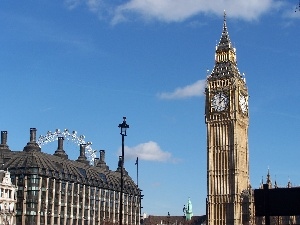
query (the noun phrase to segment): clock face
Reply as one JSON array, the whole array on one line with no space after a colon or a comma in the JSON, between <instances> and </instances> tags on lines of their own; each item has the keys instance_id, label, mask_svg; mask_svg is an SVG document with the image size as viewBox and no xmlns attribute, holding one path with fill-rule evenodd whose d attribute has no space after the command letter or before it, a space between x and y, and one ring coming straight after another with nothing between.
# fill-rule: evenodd
<instances>
[{"instance_id":1,"label":"clock face","mask_svg":"<svg viewBox=\"0 0 300 225\"><path fill-rule=\"evenodd\" d=\"M239 102L241 109L243 113L246 113L248 109L248 103L247 99L244 95L240 94L239 97Z\"/></svg>"},{"instance_id":2,"label":"clock face","mask_svg":"<svg viewBox=\"0 0 300 225\"><path fill-rule=\"evenodd\" d=\"M212 99L211 104L212 108L217 111L220 112L226 109L227 106L229 101L227 96L223 93L219 92L220 93L215 94Z\"/></svg>"}]
</instances>

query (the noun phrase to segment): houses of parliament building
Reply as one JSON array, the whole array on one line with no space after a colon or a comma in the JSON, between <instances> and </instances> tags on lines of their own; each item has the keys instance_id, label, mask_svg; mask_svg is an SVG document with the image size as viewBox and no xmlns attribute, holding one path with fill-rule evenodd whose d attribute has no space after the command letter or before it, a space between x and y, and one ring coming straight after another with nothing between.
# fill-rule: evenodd
<instances>
[{"instance_id":1,"label":"houses of parliament building","mask_svg":"<svg viewBox=\"0 0 300 225\"><path fill-rule=\"evenodd\" d=\"M207 128L207 213L207 225L239 225L249 221L249 208L251 208L251 194L249 176L248 126L249 122L248 105L248 91L245 79L240 73L237 66L236 54L236 50L231 43L228 32L226 22L226 16L224 12L224 19L223 30L220 41L216 48L215 57L215 66L211 73L207 78L205 116L205 120ZM241 201L242 193L246 198Z\"/></svg>"},{"instance_id":2,"label":"houses of parliament building","mask_svg":"<svg viewBox=\"0 0 300 225\"><path fill-rule=\"evenodd\" d=\"M245 76L239 72L237 65L236 50L232 44L229 37L226 21L226 15L224 11L224 20L222 34L219 42L216 47L215 56L215 64L213 70L207 77L207 85L205 91L205 120L207 131L207 188L206 211L206 225L240 225L265 224L264 218L255 216L254 199L254 192L250 185L249 172L248 125L249 127L248 92ZM279 217L271 218L271 224L300 224L299 218L295 216ZM268 173L266 183L269 188L277 188L277 185L272 185L269 172ZM291 187L289 183L287 187Z\"/></svg>"}]
</instances>

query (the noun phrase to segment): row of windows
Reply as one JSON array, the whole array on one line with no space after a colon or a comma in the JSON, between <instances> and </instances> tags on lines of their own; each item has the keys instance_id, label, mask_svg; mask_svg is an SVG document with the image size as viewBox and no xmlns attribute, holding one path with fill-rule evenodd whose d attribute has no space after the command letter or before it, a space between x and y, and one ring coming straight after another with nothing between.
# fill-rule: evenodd
<instances>
[{"instance_id":1,"label":"row of windows","mask_svg":"<svg viewBox=\"0 0 300 225\"><path fill-rule=\"evenodd\" d=\"M8 189L1 188L0 190L0 194L1 198L13 198L12 194L13 196L13 194L12 190Z\"/></svg>"},{"instance_id":2,"label":"row of windows","mask_svg":"<svg viewBox=\"0 0 300 225\"><path fill-rule=\"evenodd\" d=\"M101 224L99 223L104 224L106 220L106 224L111 224L109 216L108 215L105 219L103 214L103 216L101 220L95 217L95 221L90 219L87 217L82 217L72 218L69 216L65 217L53 217L45 215L41 215L40 217L40 221L41 222L37 223L37 215L27 215L25 219L25 224L29 224L33 225L38 224L42 225L45 224L53 224L51 223L53 220L54 225L56 225L60 220L60 224L64 224L65 220L67 225L77 224L77 220L79 225L83 223L82 222L87 225L92 225ZM18 216L17 215L16 220L17 225L22 223L22 217ZM132 221L131 225L132 224L136 224L134 223L138 220L135 220L129 217L128 218L124 220L127 222ZM117 223L117 222L118 221L114 222Z\"/></svg>"},{"instance_id":3,"label":"row of windows","mask_svg":"<svg viewBox=\"0 0 300 225\"><path fill-rule=\"evenodd\" d=\"M231 83L229 79L224 79L222 80L217 80L210 83L210 88L213 89L217 88L218 87L225 87L231 85Z\"/></svg>"},{"instance_id":4,"label":"row of windows","mask_svg":"<svg viewBox=\"0 0 300 225\"><path fill-rule=\"evenodd\" d=\"M91 194L93 191L94 195L89 195L89 187L86 187L86 191L84 194L81 189L79 192L77 192L73 191L73 197L78 197L81 199L85 196L86 201L91 200L99 200L105 198L107 202L108 200L109 202L109 196L111 200L118 200L119 198L119 193L115 193L114 191L102 190L98 188L91 188ZM58 190L48 189L48 198L51 199L53 198L53 193L55 193L55 198L58 198L60 193L62 199L64 199L63 197L67 194L69 199L72 195L72 189L71 189L66 192L62 191L58 192L56 191ZM27 195L30 196L38 196L39 192L38 187L33 187L29 186L27 190ZM138 199L137 196L125 195L123 196L124 200L124 201L127 205L127 201L132 202L130 201L137 202ZM17 192L17 196L23 196L24 192L22 187L19 187ZM42 198L45 198L47 189L41 189L42 193ZM101 193L101 197L100 198L99 193Z\"/></svg>"},{"instance_id":5,"label":"row of windows","mask_svg":"<svg viewBox=\"0 0 300 225\"><path fill-rule=\"evenodd\" d=\"M74 183L70 183L65 181L61 181L57 182L59 180L56 180L55 187L56 190L60 188L60 183L61 185L61 190L65 190L67 187L69 191L72 187L72 184ZM27 185L30 186L31 186L35 184L39 184L40 178L38 175L28 175L27 178ZM54 184L53 180L55 179L50 179L50 182L48 182L48 188L47 185L47 177L42 177L42 187L45 191L45 188L54 189ZM107 196L105 197L111 196L111 198L114 194L114 191L110 190L106 190L105 192L101 192L101 196ZM74 185L74 192L78 192L79 189L79 193L83 192L84 186L83 184L80 184L78 189L78 185ZM21 177L21 174L18 178L18 186L24 186L24 176L22 175ZM97 197L100 188L92 187L91 186L90 193L93 196L95 191ZM15 183L15 176L12 176L12 182ZM87 194L89 190L87 189L85 191Z\"/></svg>"},{"instance_id":6,"label":"row of windows","mask_svg":"<svg viewBox=\"0 0 300 225\"><path fill-rule=\"evenodd\" d=\"M22 222L21 218L24 216L23 211L25 214L25 224L36 224L37 214L41 218L39 224L43 225L52 224L54 220L66 221L66 224L76 224L77 217L89 217L94 219L89 221L89 225L94 225L93 220L98 225L99 217L103 219L105 214L105 216L109 222L109 218L117 218L119 209L119 193L112 190L106 190L96 187L92 187L81 184L76 184L44 177L39 177L36 175L30 175L26 177L19 177L12 181L17 184L18 188L17 196L18 200L17 205L17 220ZM124 212L128 221L138 221L139 215L138 200L138 196L125 195L123 199L125 207L124 208ZM22 224L17 222L17 225ZM72 216L74 218L68 218Z\"/></svg>"}]
</instances>

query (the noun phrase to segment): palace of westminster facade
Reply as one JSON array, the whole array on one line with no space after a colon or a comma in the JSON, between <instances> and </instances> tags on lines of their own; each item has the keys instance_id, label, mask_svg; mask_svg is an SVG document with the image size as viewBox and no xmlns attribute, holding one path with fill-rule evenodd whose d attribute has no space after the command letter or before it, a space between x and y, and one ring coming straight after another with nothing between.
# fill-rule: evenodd
<instances>
[{"instance_id":1,"label":"palace of westminster facade","mask_svg":"<svg viewBox=\"0 0 300 225\"><path fill-rule=\"evenodd\" d=\"M58 136L58 147L53 155L43 153L36 139L36 128L31 128L29 141L22 151L12 151L7 144L7 131L1 131L0 159L3 182L3 186L9 184L6 189L0 188L0 193L9 193L8 206L0 198L0 225L99 225L111 225L119 223L121 170L120 161L116 171L111 171L105 162L105 150L100 150L100 159L95 160L94 166L90 164L85 155L85 145L81 143L79 156L77 160L70 160L63 148L63 138ZM207 130L207 174L206 225L260 225L265 223L263 218L255 217L253 189L251 187L249 179L249 164L248 131L249 120L248 101L249 96L245 78L238 70L236 56L236 49L232 46L227 29L226 18L224 13L223 29L220 41L216 47L214 68L207 78L207 84L205 92L205 119ZM140 225L141 217L140 213L141 205L141 191L128 174L123 168L124 179L123 206L123 225ZM293 217L280 217L271 219L272 224L300 224L299 217ZM270 177L268 172L267 181L269 188L273 188ZM11 183L3 178L10 174ZM17 189L15 194L11 185Z\"/></svg>"},{"instance_id":2,"label":"palace of westminster facade","mask_svg":"<svg viewBox=\"0 0 300 225\"><path fill-rule=\"evenodd\" d=\"M207 128L207 225L237 225L244 224L249 221L250 212L252 205L251 190L249 176L248 127L249 122L248 107L248 91L245 79L240 73L237 67L236 53L236 49L232 46L227 29L225 13L224 18L223 30L220 41L216 48L215 59L215 66L211 73L207 78L205 113L205 120Z\"/></svg>"},{"instance_id":3,"label":"palace of westminster facade","mask_svg":"<svg viewBox=\"0 0 300 225\"><path fill-rule=\"evenodd\" d=\"M254 191L251 187L249 177L249 160L248 137L249 116L248 105L248 90L245 77L238 71L236 56L236 50L233 46L230 40L227 28L225 11L222 35L215 52L215 65L211 73L207 77L207 85L205 91L205 119L207 131L207 176L206 225L258 225L265 224L265 217L255 217L254 198ZM300 220L299 216L277 216L270 219L271 224L300 224ZM268 170L266 184L270 190L272 188L277 188L276 182L272 185L270 175ZM287 187L292 188L289 182Z\"/></svg>"}]
</instances>

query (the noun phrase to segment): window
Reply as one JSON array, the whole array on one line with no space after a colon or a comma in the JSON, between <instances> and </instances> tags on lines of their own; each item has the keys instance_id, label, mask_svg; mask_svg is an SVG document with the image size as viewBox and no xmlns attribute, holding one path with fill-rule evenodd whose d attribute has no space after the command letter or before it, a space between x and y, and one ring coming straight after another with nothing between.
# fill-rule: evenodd
<instances>
[{"instance_id":1,"label":"window","mask_svg":"<svg viewBox=\"0 0 300 225\"><path fill-rule=\"evenodd\" d=\"M20 216L16 216L16 222L17 224L21 224L22 222L22 217Z\"/></svg>"},{"instance_id":2,"label":"window","mask_svg":"<svg viewBox=\"0 0 300 225\"><path fill-rule=\"evenodd\" d=\"M31 190L27 192L28 196L37 196L38 195L38 191L34 190Z\"/></svg>"},{"instance_id":3,"label":"window","mask_svg":"<svg viewBox=\"0 0 300 225\"><path fill-rule=\"evenodd\" d=\"M31 215L27 215L25 218L25 224L29 224L34 225L36 224L36 216Z\"/></svg>"},{"instance_id":4,"label":"window","mask_svg":"<svg viewBox=\"0 0 300 225\"><path fill-rule=\"evenodd\" d=\"M22 204L24 203L20 202L17 202L16 205L17 210L18 209L22 208Z\"/></svg>"},{"instance_id":5,"label":"window","mask_svg":"<svg viewBox=\"0 0 300 225\"><path fill-rule=\"evenodd\" d=\"M23 178L20 176L18 180L18 184L21 185L23 184Z\"/></svg>"},{"instance_id":6,"label":"window","mask_svg":"<svg viewBox=\"0 0 300 225\"><path fill-rule=\"evenodd\" d=\"M36 204L32 202L28 202L30 203L27 203L27 208L35 209L36 208Z\"/></svg>"},{"instance_id":7,"label":"window","mask_svg":"<svg viewBox=\"0 0 300 225\"><path fill-rule=\"evenodd\" d=\"M29 175L27 179L28 184L30 185L31 183L31 185L34 184L38 185L39 183L39 176L37 175Z\"/></svg>"},{"instance_id":8,"label":"window","mask_svg":"<svg viewBox=\"0 0 300 225\"><path fill-rule=\"evenodd\" d=\"M90 190L91 194L89 195L94 196L95 192L95 188L92 187Z\"/></svg>"}]
</instances>

